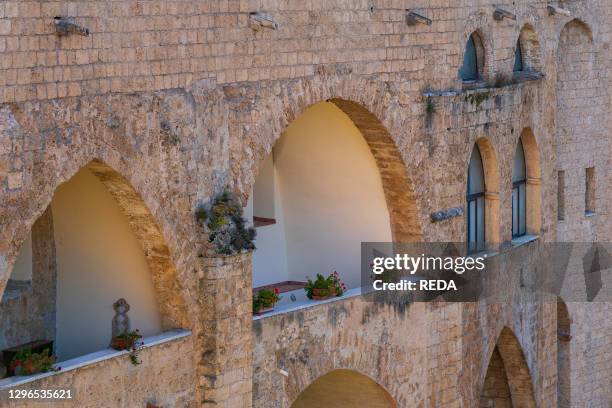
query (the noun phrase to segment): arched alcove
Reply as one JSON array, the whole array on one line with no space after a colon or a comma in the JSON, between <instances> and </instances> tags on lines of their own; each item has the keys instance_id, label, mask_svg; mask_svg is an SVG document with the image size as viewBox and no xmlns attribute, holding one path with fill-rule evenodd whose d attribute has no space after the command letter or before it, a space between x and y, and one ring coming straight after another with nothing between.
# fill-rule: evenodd
<instances>
[{"instance_id":1,"label":"arched alcove","mask_svg":"<svg viewBox=\"0 0 612 408\"><path fill-rule=\"evenodd\" d=\"M260 165L252 193L246 207L247 218L252 219L258 231L257 248L253 256L253 285L257 288L274 286L283 292L283 302L306 301L304 291L300 289L307 277L314 278L318 272L326 276L336 270L348 289L361 287L361 242L413 242L421 240L419 216L405 164L392 138L378 119L360 104L342 99L330 99L308 107L289 124Z\"/></svg>"},{"instance_id":2,"label":"arched alcove","mask_svg":"<svg viewBox=\"0 0 612 408\"><path fill-rule=\"evenodd\" d=\"M510 408L514 407L529 408L535 408L536 406L531 375L522 350L517 338L509 328L505 327L501 332L496 344L491 352L480 395L480 406L490 408Z\"/></svg>"},{"instance_id":3,"label":"arched alcove","mask_svg":"<svg viewBox=\"0 0 612 408\"><path fill-rule=\"evenodd\" d=\"M246 212L249 219L252 215L258 234L254 256L254 287L288 281L295 282L304 281L306 276L314 278L317 272L326 275L336 270L350 289L361 285L360 262L361 242L387 242L393 239L391 214L401 197L390 197L396 204L389 203L385 194L385 184L369 145L356 125L346 113L333 102L321 102L308 108L287 127L260 168ZM403 225L396 227L396 235L402 235ZM397 211L396 219L403 216Z\"/></svg>"},{"instance_id":4,"label":"arched alcove","mask_svg":"<svg viewBox=\"0 0 612 408\"><path fill-rule=\"evenodd\" d=\"M300 394L290 407L295 408L312 408L316 407L337 408L349 408L361 406L366 406L369 408L395 408L396 404L392 396L380 385L368 377L356 371L343 369L339 369L330 372L318 378L304 390Z\"/></svg>"},{"instance_id":5,"label":"arched alcove","mask_svg":"<svg viewBox=\"0 0 612 408\"><path fill-rule=\"evenodd\" d=\"M515 52L515 72L532 73L541 71L541 57L540 44L537 33L531 24L525 24L522 28L519 34L516 45ZM516 69L518 64L516 60L516 56L521 56L520 69ZM520 52L516 51L516 50L520 50Z\"/></svg>"},{"instance_id":6,"label":"arched alcove","mask_svg":"<svg viewBox=\"0 0 612 408\"><path fill-rule=\"evenodd\" d=\"M8 321L7 332L21 326L27 336L9 338L4 347L13 347L34 340L54 340L57 358L61 361L107 348L110 342L114 302L123 297L131 304L130 317L132 330L139 329L144 336L157 334L166 330L189 326L184 304L168 248L154 219L139 195L121 175L99 160L93 160L56 189L48 207L32 228L31 239L25 241L14 265L14 270L23 270L23 263L31 265L31 293L18 294L0 305L3 315L11 314L13 322ZM20 304L32 304L31 308L25 311Z\"/></svg>"},{"instance_id":7,"label":"arched alcove","mask_svg":"<svg viewBox=\"0 0 612 408\"><path fill-rule=\"evenodd\" d=\"M585 200L588 177L585 177L585 170L605 165L608 159L605 151L609 150L606 127L605 98L601 91L606 85L602 82L597 65L597 51L594 46L592 33L589 27L582 21L575 19L566 24L560 33L557 55L557 74L556 89L557 103L555 144L557 169L563 176L563 189L559 191L560 211L566 212L558 215L564 221L559 223L557 230L559 241L586 241L592 239L590 221L584 217L589 209Z\"/></svg>"}]
</instances>

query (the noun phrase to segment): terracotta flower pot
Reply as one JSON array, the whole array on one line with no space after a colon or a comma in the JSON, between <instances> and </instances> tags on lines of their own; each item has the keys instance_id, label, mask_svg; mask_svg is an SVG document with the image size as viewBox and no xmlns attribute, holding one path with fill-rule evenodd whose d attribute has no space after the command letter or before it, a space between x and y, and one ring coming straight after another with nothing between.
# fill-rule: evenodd
<instances>
[{"instance_id":1,"label":"terracotta flower pot","mask_svg":"<svg viewBox=\"0 0 612 408\"><path fill-rule=\"evenodd\" d=\"M336 293L335 288L331 289L324 289L314 288L312 291L312 299L315 300L323 300L331 298L336 296Z\"/></svg>"},{"instance_id":2,"label":"terracotta flower pot","mask_svg":"<svg viewBox=\"0 0 612 408\"><path fill-rule=\"evenodd\" d=\"M111 343L111 347L116 350L127 350L132 348L134 344L134 341L129 341L129 340L117 337L113 337Z\"/></svg>"},{"instance_id":3,"label":"terracotta flower pot","mask_svg":"<svg viewBox=\"0 0 612 408\"><path fill-rule=\"evenodd\" d=\"M274 306L271 306L267 307L263 307L258 310L255 314L257 315L261 315L267 313L268 313L274 310Z\"/></svg>"}]
</instances>

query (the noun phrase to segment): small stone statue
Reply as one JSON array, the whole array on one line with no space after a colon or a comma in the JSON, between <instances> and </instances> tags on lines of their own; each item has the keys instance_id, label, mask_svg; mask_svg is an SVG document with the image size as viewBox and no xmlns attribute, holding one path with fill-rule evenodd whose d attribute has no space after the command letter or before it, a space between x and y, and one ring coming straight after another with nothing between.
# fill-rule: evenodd
<instances>
[{"instance_id":1,"label":"small stone statue","mask_svg":"<svg viewBox=\"0 0 612 408\"><path fill-rule=\"evenodd\" d=\"M114 303L113 307L115 311L115 315L112 320L112 336L115 337L130 331L130 321L127 313L130 309L130 306L124 298L121 298Z\"/></svg>"}]
</instances>

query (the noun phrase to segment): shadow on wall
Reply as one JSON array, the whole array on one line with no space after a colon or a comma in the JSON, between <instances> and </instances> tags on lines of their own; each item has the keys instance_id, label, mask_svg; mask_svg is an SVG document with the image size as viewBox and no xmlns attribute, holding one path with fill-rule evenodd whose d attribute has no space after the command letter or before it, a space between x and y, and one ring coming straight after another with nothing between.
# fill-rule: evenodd
<instances>
[{"instance_id":1,"label":"shadow on wall","mask_svg":"<svg viewBox=\"0 0 612 408\"><path fill-rule=\"evenodd\" d=\"M360 246L362 241L391 241L392 237L389 213L377 164L368 144L351 119L332 102L322 102L309 108L290 125L275 145L272 153L263 163L245 212L247 218L268 220L267 224L258 227L257 250L254 255L254 287L285 281L304 281L306 276L314 278L317 273L328 274L336 270L349 287L360 286Z\"/></svg>"},{"instance_id":2,"label":"shadow on wall","mask_svg":"<svg viewBox=\"0 0 612 408\"><path fill-rule=\"evenodd\" d=\"M58 279L57 284L57 356L60 361L107 347L111 336L111 322L114 315L112 305L118 298L125 298L131 306L129 313L133 330L138 328L145 337L162 332L160 316L150 272L142 248L131 230L126 218L113 198L102 183L88 169L83 169L69 181L58 188L51 205L54 219Z\"/></svg>"},{"instance_id":3,"label":"shadow on wall","mask_svg":"<svg viewBox=\"0 0 612 408\"><path fill-rule=\"evenodd\" d=\"M145 337L162 332L163 324L149 261L123 210L104 184L89 168L101 171L107 167L98 161L82 169L68 181L58 187L47 211L34 225L31 239L26 240L11 275L11 281L20 280L30 277L32 290L13 293L9 300L5 295L0 310L12 314L11 318L1 320L3 333L10 333L16 321L22 322L18 329L28 336L12 337L2 344L2 348L14 347L35 340L53 340L58 362L107 348L112 335L113 303L120 298L125 298L130 305L131 330L139 329ZM45 306L27 309L19 305L40 303ZM50 324L55 330L40 331Z\"/></svg>"}]
</instances>

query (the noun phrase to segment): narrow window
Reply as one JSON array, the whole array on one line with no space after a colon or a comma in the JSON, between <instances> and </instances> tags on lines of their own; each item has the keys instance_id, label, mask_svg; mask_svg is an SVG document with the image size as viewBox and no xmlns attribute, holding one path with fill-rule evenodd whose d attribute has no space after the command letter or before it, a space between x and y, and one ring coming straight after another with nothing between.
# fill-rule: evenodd
<instances>
[{"instance_id":1,"label":"narrow window","mask_svg":"<svg viewBox=\"0 0 612 408\"><path fill-rule=\"evenodd\" d=\"M588 216L595 213L595 171L594 167L589 167L591 168L586 168L585 177L585 212Z\"/></svg>"},{"instance_id":2,"label":"narrow window","mask_svg":"<svg viewBox=\"0 0 612 408\"><path fill-rule=\"evenodd\" d=\"M484 173L481 155L478 146L475 146L472 152L468 172L467 195L467 230L468 252L480 251L485 249L485 184Z\"/></svg>"},{"instance_id":3,"label":"narrow window","mask_svg":"<svg viewBox=\"0 0 612 408\"><path fill-rule=\"evenodd\" d=\"M463 81L475 81L479 78L478 65L478 61L477 48L476 41L473 33L467 41L462 68L460 70L460 76Z\"/></svg>"},{"instance_id":4,"label":"narrow window","mask_svg":"<svg viewBox=\"0 0 612 408\"><path fill-rule=\"evenodd\" d=\"M516 72L520 72L524 70L523 61L523 55L521 45L519 40L516 45L515 53L515 57L513 71Z\"/></svg>"},{"instance_id":5,"label":"narrow window","mask_svg":"<svg viewBox=\"0 0 612 408\"><path fill-rule=\"evenodd\" d=\"M515 153L513 166L512 181L513 188L512 193L512 234L513 238L522 236L526 234L526 170L524 152L522 142L523 141L519 140Z\"/></svg>"},{"instance_id":6,"label":"narrow window","mask_svg":"<svg viewBox=\"0 0 612 408\"><path fill-rule=\"evenodd\" d=\"M561 221L565 219L565 194L564 196L565 190L565 171L559 170L557 177L558 182L557 197L557 208L558 220Z\"/></svg>"}]
</instances>

